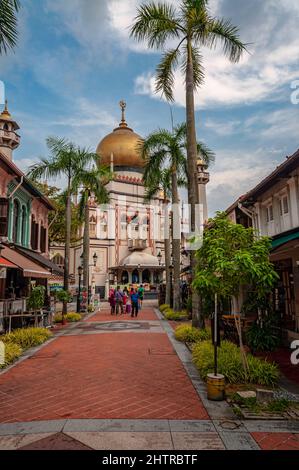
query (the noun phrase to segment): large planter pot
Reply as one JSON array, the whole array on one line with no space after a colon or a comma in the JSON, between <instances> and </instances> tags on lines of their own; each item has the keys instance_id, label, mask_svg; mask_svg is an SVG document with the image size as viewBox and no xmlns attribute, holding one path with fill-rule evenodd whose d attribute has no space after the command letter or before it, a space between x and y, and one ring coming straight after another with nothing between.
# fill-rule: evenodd
<instances>
[{"instance_id":1,"label":"large planter pot","mask_svg":"<svg viewBox=\"0 0 299 470\"><path fill-rule=\"evenodd\" d=\"M212 401L221 401L225 399L225 377L221 374L208 374L207 377L207 398Z\"/></svg>"}]
</instances>

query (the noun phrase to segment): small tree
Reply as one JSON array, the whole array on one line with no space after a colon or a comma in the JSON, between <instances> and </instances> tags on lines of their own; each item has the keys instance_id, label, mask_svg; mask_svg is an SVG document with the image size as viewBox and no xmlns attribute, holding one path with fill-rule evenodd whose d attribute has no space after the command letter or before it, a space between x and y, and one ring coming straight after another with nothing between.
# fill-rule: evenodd
<instances>
[{"instance_id":1,"label":"small tree","mask_svg":"<svg viewBox=\"0 0 299 470\"><path fill-rule=\"evenodd\" d=\"M45 287L43 286L37 286L32 289L32 290L29 297L27 302L27 306L29 310L38 311L40 311L44 305L45 297Z\"/></svg>"},{"instance_id":2,"label":"small tree","mask_svg":"<svg viewBox=\"0 0 299 470\"><path fill-rule=\"evenodd\" d=\"M241 308L238 304L239 294L241 287L250 285L258 300L264 298L266 294L270 292L278 278L273 266L269 259L271 244L270 237L257 237L254 230L232 222L228 219L226 214L218 212L215 218L211 220L209 228L204 232L203 243L197 254L197 263L193 285L199 292L203 299L210 299L216 294L224 300L235 298L240 312ZM247 364L242 342L240 323L235 319L240 342L240 346L245 370Z\"/></svg>"},{"instance_id":3,"label":"small tree","mask_svg":"<svg viewBox=\"0 0 299 470\"><path fill-rule=\"evenodd\" d=\"M36 319L36 313L39 312L41 313L45 300L45 292L46 290L44 286L37 286L32 289L32 290L27 301L27 307L29 310L33 310L35 317L35 321Z\"/></svg>"},{"instance_id":4,"label":"small tree","mask_svg":"<svg viewBox=\"0 0 299 470\"><path fill-rule=\"evenodd\" d=\"M62 289L57 291L57 299L65 305L71 301L72 297L71 293L68 291ZM65 313L63 308L62 310L62 324L66 324L65 317Z\"/></svg>"}]
</instances>

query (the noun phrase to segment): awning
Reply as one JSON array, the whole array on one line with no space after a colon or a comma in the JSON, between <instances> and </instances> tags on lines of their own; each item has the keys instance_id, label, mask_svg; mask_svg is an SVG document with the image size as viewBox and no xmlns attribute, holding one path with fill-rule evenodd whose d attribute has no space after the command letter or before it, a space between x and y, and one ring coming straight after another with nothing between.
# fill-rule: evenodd
<instances>
[{"instance_id":1,"label":"awning","mask_svg":"<svg viewBox=\"0 0 299 470\"><path fill-rule=\"evenodd\" d=\"M0 257L0 267L3 268L3 267L6 268L13 268L17 269L19 267L17 266L11 262L2 257Z\"/></svg>"},{"instance_id":2,"label":"awning","mask_svg":"<svg viewBox=\"0 0 299 470\"><path fill-rule=\"evenodd\" d=\"M3 257L15 265L23 271L24 277L41 278L51 278L51 273L40 266L19 253L9 247L5 246L2 250Z\"/></svg>"},{"instance_id":3,"label":"awning","mask_svg":"<svg viewBox=\"0 0 299 470\"><path fill-rule=\"evenodd\" d=\"M274 249L290 241L297 239L299 239L299 230L295 230L297 231L284 235L282 235L272 240L272 249Z\"/></svg>"},{"instance_id":4,"label":"awning","mask_svg":"<svg viewBox=\"0 0 299 470\"><path fill-rule=\"evenodd\" d=\"M33 251L22 247L16 247L17 252L18 252L27 257L38 264L39 264L44 268L48 270L53 274L62 278L63 278L64 272L64 271L53 262L39 253Z\"/></svg>"}]
</instances>

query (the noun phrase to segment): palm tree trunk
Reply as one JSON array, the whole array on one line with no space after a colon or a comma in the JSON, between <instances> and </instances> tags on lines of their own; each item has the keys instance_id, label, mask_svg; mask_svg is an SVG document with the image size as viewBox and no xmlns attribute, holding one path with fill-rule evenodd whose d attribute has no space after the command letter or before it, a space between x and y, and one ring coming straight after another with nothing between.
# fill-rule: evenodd
<instances>
[{"instance_id":1,"label":"palm tree trunk","mask_svg":"<svg viewBox=\"0 0 299 470\"><path fill-rule=\"evenodd\" d=\"M163 203L164 207L164 243L165 259L165 263L166 285L166 292L165 303L169 305L170 305L171 301L171 295L170 274L170 270L169 268L171 260L170 261L171 256L170 243L169 222L168 203L167 199L164 199Z\"/></svg>"},{"instance_id":2,"label":"palm tree trunk","mask_svg":"<svg viewBox=\"0 0 299 470\"><path fill-rule=\"evenodd\" d=\"M173 277L173 307L174 311L180 311L181 307L180 288L180 245L181 241L180 237L181 233L180 221L179 202L179 197L177 183L177 178L176 169L172 173L172 246L174 274Z\"/></svg>"},{"instance_id":3,"label":"palm tree trunk","mask_svg":"<svg viewBox=\"0 0 299 470\"><path fill-rule=\"evenodd\" d=\"M86 290L87 294L87 306L89 303L89 257L90 247L89 224L89 195L86 195L85 207L84 212L84 216L85 220L84 224L83 247L83 286Z\"/></svg>"},{"instance_id":4,"label":"palm tree trunk","mask_svg":"<svg viewBox=\"0 0 299 470\"><path fill-rule=\"evenodd\" d=\"M197 180L197 146L195 120L194 89L193 69L192 50L192 45L190 40L188 40L187 45L188 50L186 76L186 112L187 134L187 160L188 182L188 201L190 209L191 232L196 232L196 209L199 203L199 198ZM204 319L200 310L200 300L197 292L192 288L192 326L203 328L204 326ZM193 281L196 264L195 251L191 250L190 253L191 281Z\"/></svg>"},{"instance_id":5,"label":"palm tree trunk","mask_svg":"<svg viewBox=\"0 0 299 470\"><path fill-rule=\"evenodd\" d=\"M67 292L69 289L69 270L70 254L71 232L71 203L70 184L69 180L66 201L66 228L65 243L64 266L64 290ZM62 323L64 323L64 317L67 313L67 302L63 302L62 317Z\"/></svg>"}]
</instances>

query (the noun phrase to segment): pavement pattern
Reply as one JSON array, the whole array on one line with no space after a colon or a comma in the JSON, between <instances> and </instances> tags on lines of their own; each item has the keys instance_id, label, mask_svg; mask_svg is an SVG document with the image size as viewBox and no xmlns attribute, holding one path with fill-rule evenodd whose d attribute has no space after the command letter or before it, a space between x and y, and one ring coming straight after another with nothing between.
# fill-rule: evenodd
<instances>
[{"instance_id":1,"label":"pavement pattern","mask_svg":"<svg viewBox=\"0 0 299 470\"><path fill-rule=\"evenodd\" d=\"M118 450L128 449L179 450L269 449L299 450L299 423L278 421L238 421L226 402L209 402L206 397L206 388L192 363L190 353L185 346L174 339L173 326L163 318L153 303L146 302L137 318L131 318L129 314L111 315L108 306L104 305L100 312L90 315L82 321L59 330L52 339L42 346L27 352L23 358L0 374L0 449L67 449L88 450L95 449Z\"/></svg>"}]
</instances>

